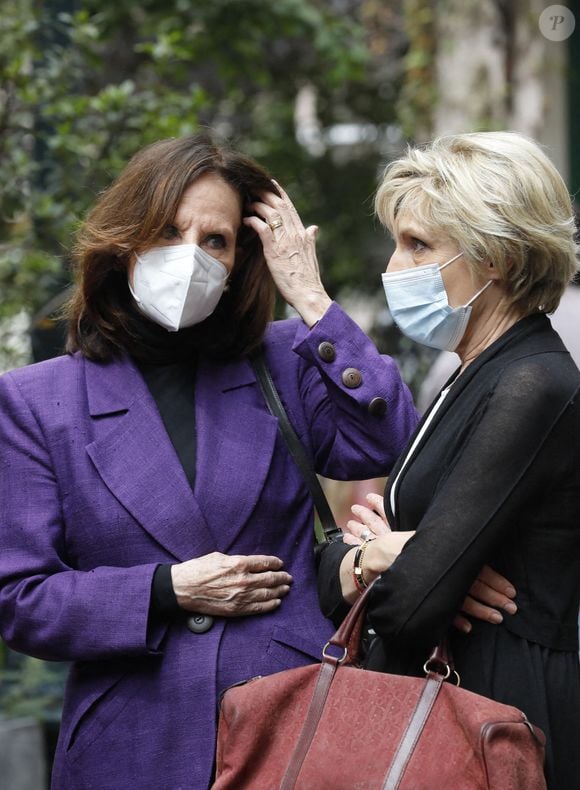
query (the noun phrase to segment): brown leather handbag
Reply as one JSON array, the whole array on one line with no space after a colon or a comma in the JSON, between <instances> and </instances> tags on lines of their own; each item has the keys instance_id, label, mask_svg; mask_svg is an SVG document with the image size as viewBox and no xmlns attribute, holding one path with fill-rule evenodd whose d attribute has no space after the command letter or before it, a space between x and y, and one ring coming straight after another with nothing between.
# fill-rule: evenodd
<instances>
[{"instance_id":1,"label":"brown leather handbag","mask_svg":"<svg viewBox=\"0 0 580 790\"><path fill-rule=\"evenodd\" d=\"M322 663L284 671L227 689L222 700L218 730L216 780L212 790L291 790L457 790L541 790L546 787L543 770L545 737L542 732L528 721L521 711L444 682L453 671L441 648L437 648L425 664L426 678L398 676L361 669L355 666L368 591L356 602L344 622L323 650Z\"/></svg>"}]
</instances>

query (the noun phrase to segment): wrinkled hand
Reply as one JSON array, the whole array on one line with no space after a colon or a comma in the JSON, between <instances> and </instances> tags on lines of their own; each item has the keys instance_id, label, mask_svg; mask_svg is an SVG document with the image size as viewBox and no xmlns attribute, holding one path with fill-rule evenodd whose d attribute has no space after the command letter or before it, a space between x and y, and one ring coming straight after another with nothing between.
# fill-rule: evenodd
<instances>
[{"instance_id":1,"label":"wrinkled hand","mask_svg":"<svg viewBox=\"0 0 580 790\"><path fill-rule=\"evenodd\" d=\"M477 619L496 624L502 623L503 617L500 609L509 614L514 614L518 608L512 599L516 596L516 591L508 580L488 566L484 566L473 584L462 606L461 612ZM468 634L472 627L470 621L459 613L453 621L455 627Z\"/></svg>"},{"instance_id":2,"label":"wrinkled hand","mask_svg":"<svg viewBox=\"0 0 580 790\"><path fill-rule=\"evenodd\" d=\"M187 610L203 614L233 617L270 612L277 608L290 588L292 577L282 569L283 563L278 557L264 555L232 556L216 552L171 566L172 582L179 606Z\"/></svg>"},{"instance_id":3,"label":"wrinkled hand","mask_svg":"<svg viewBox=\"0 0 580 790\"><path fill-rule=\"evenodd\" d=\"M300 315L309 328L320 319L331 303L330 299L321 281L315 246L315 240L318 229L315 225L305 228L290 198L278 184L273 182L280 193L280 197L273 192L266 192L261 195L261 200L250 204L249 209L258 215L243 218L244 224L254 229L262 243L266 261L276 285L282 296ZM279 223L278 227L270 227Z\"/></svg>"}]
</instances>

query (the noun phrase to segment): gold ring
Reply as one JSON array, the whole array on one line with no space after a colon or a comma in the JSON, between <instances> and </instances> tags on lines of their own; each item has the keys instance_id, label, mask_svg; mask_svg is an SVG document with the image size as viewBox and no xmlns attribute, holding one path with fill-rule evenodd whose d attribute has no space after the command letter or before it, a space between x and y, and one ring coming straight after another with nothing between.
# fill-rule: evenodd
<instances>
[{"instance_id":1,"label":"gold ring","mask_svg":"<svg viewBox=\"0 0 580 790\"><path fill-rule=\"evenodd\" d=\"M271 230L273 231L277 228L283 226L283 222L280 216L277 216L272 220L267 223Z\"/></svg>"}]
</instances>

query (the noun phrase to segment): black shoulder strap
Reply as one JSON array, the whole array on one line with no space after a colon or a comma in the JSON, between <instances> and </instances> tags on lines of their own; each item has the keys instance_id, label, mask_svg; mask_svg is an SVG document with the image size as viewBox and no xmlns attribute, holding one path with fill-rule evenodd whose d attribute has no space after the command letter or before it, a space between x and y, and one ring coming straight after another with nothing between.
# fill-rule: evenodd
<instances>
[{"instance_id":1,"label":"black shoulder strap","mask_svg":"<svg viewBox=\"0 0 580 790\"><path fill-rule=\"evenodd\" d=\"M258 382L270 411L278 420L278 426L288 448L307 484L314 502L323 530L326 542L330 542L342 537L342 530L337 526L323 490L308 456L289 419L269 371L262 347L251 360Z\"/></svg>"}]
</instances>

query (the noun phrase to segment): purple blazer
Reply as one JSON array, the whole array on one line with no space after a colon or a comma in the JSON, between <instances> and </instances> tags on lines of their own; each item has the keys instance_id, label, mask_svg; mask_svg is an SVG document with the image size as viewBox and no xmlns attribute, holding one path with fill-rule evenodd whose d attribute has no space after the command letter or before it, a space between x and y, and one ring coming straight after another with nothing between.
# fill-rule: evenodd
<instances>
[{"instance_id":1,"label":"purple blazer","mask_svg":"<svg viewBox=\"0 0 580 790\"><path fill-rule=\"evenodd\" d=\"M2 636L13 649L45 659L72 661L53 773L53 790L189 790L207 787L211 777L219 692L232 683L315 661L333 628L318 609L313 555L313 509L308 490L277 431L277 421L269 413L247 359L225 363L200 361L196 386L197 463L195 488L192 492L145 382L129 358L101 365L74 354L9 372L0 378L0 623ZM388 472L417 420L412 400L391 358L380 357L373 345L335 303L312 330L296 320L273 323L266 340L267 359L291 419L320 474L337 479L363 479ZM276 554L295 579L290 592L275 613L239 618L216 618L212 628L203 634L191 634L184 622L150 623L148 617L153 573L158 564L179 562L215 551L233 554ZM362 383L354 388L343 384L343 372L351 366L362 373ZM376 396L387 400L384 416L369 414L368 405ZM335 360L324 361L318 348L324 340L334 344Z\"/></svg>"}]
</instances>

